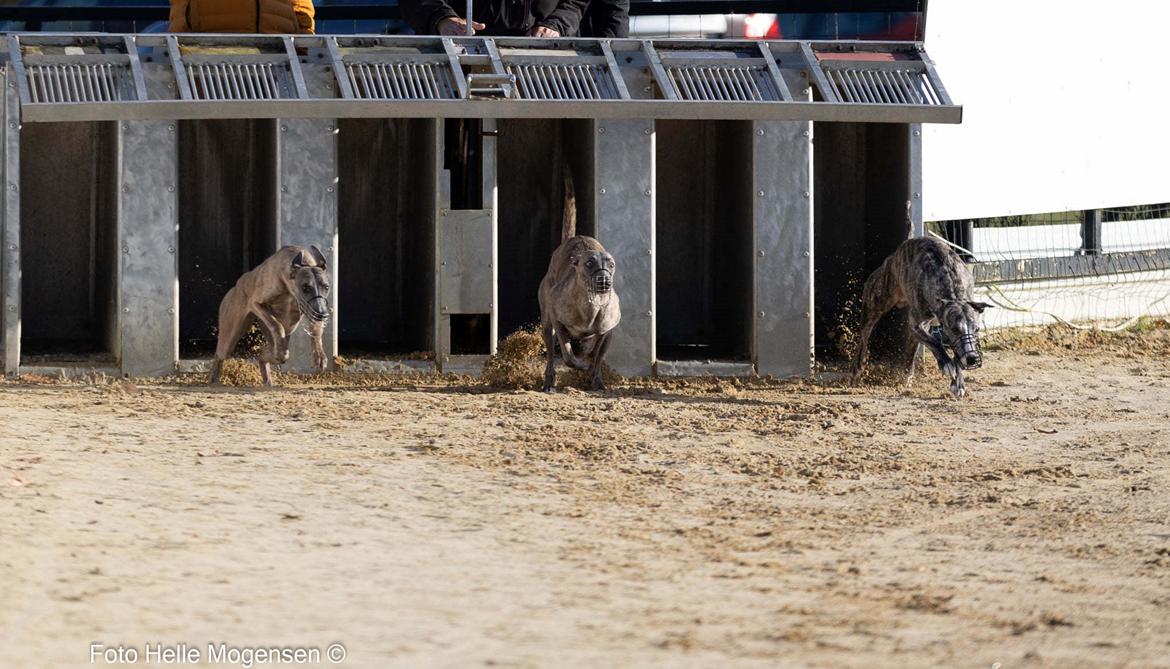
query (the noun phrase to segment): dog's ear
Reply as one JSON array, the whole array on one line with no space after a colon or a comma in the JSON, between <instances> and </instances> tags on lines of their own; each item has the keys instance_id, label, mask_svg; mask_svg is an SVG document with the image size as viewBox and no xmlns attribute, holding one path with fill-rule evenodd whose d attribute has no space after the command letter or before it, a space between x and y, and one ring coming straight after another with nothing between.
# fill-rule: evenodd
<instances>
[{"instance_id":1,"label":"dog's ear","mask_svg":"<svg viewBox=\"0 0 1170 669\"><path fill-rule=\"evenodd\" d=\"M327 265L325 257L317 246L313 245L309 247L309 252L318 267L325 269Z\"/></svg>"},{"instance_id":2,"label":"dog's ear","mask_svg":"<svg viewBox=\"0 0 1170 669\"><path fill-rule=\"evenodd\" d=\"M304 250L295 254L292 258L290 266L290 273L295 274L300 269L308 265L310 261L310 259Z\"/></svg>"},{"instance_id":3,"label":"dog's ear","mask_svg":"<svg viewBox=\"0 0 1170 669\"><path fill-rule=\"evenodd\" d=\"M983 313L985 309L995 306L988 303L972 301L968 304L979 313Z\"/></svg>"}]
</instances>

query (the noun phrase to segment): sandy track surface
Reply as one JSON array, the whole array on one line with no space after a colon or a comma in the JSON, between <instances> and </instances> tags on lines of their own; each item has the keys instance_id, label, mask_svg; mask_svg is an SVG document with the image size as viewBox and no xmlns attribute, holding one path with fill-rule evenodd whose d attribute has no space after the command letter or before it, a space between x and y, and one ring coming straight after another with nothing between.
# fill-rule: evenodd
<instances>
[{"instance_id":1,"label":"sandy track surface","mask_svg":"<svg viewBox=\"0 0 1170 669\"><path fill-rule=\"evenodd\" d=\"M213 388L191 383L0 383L0 666L89 667L90 642L141 647L145 642L348 647L346 666L968 666L1170 666L1170 335L1162 331L1123 340L988 353L987 367L972 374L969 400L951 401L937 373L922 374L913 387L699 380L624 385L606 393L489 392L435 379L373 383L334 378L282 389Z\"/></svg>"}]
</instances>

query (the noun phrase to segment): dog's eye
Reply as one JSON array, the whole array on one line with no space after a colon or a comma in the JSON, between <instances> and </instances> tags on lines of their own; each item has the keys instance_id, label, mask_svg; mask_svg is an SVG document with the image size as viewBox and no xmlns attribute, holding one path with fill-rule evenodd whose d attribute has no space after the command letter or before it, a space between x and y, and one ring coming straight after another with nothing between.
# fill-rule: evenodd
<instances>
[{"instance_id":1,"label":"dog's eye","mask_svg":"<svg viewBox=\"0 0 1170 669\"><path fill-rule=\"evenodd\" d=\"M303 286L301 291L305 294L310 294L312 289L308 286Z\"/></svg>"},{"instance_id":2,"label":"dog's eye","mask_svg":"<svg viewBox=\"0 0 1170 669\"><path fill-rule=\"evenodd\" d=\"M589 267L593 267L595 265L595 261L591 259L587 262L587 266Z\"/></svg>"}]
</instances>

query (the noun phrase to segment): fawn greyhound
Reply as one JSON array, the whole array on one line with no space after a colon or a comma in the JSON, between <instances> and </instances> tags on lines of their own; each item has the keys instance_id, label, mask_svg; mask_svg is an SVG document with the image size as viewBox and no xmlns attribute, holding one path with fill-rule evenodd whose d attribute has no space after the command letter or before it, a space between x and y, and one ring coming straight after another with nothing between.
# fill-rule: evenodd
<instances>
[{"instance_id":1,"label":"fawn greyhound","mask_svg":"<svg viewBox=\"0 0 1170 669\"><path fill-rule=\"evenodd\" d=\"M564 175L565 191L561 243L552 255L548 270L539 287L538 298L540 304L543 340L547 351L547 360L543 388L545 392L555 392L555 357L558 351L563 361L572 368L591 371L593 390L603 389L602 364L609 345L611 334L620 321L620 299L612 287L616 268L613 256L594 238L576 235L576 200L571 175L566 168Z\"/></svg>"},{"instance_id":2,"label":"fawn greyhound","mask_svg":"<svg viewBox=\"0 0 1170 669\"><path fill-rule=\"evenodd\" d=\"M317 247L285 246L254 269L244 274L224 297L220 305L217 348L210 375L211 384L219 381L223 361L231 356L239 339L254 319L260 322L268 333L268 345L260 354L258 361L264 385L271 386L270 364L280 365L287 361L289 338L304 319L308 320L307 331L312 341L314 366L323 372L328 362L322 344L322 334L330 313L327 297L330 286L325 257Z\"/></svg>"}]
</instances>

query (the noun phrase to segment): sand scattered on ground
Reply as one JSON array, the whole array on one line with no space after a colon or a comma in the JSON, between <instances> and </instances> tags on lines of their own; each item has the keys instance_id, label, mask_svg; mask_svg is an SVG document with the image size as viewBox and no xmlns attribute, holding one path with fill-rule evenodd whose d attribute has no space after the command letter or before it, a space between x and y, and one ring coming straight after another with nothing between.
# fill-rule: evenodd
<instances>
[{"instance_id":1,"label":"sand scattered on ground","mask_svg":"<svg viewBox=\"0 0 1170 669\"><path fill-rule=\"evenodd\" d=\"M969 374L970 398L954 400L936 369L922 369L912 384L846 384L829 364L819 381L695 378L622 380L605 392L496 390L480 380L426 374L281 376L281 388L209 387L197 376L147 380L27 378L0 382L0 583L6 584L0 624L9 634L3 663L23 667L84 665L91 641L325 645L342 640L350 651L346 666L755 666L868 667L1004 666L1157 667L1170 653L1170 327L1147 322L1135 333L1076 333L1040 329L988 338L986 366Z\"/></svg>"}]
</instances>

